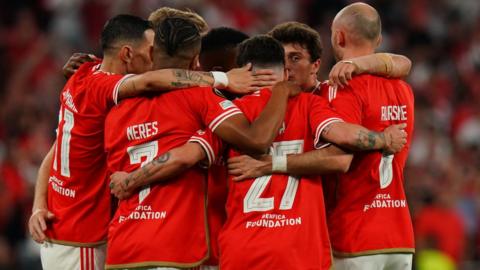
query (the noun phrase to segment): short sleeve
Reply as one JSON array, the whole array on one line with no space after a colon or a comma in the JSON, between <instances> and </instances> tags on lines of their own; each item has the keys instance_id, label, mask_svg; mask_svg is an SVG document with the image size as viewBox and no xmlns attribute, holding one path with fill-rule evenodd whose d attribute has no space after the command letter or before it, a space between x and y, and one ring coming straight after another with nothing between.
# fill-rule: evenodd
<instances>
[{"instance_id":1,"label":"short sleeve","mask_svg":"<svg viewBox=\"0 0 480 270\"><path fill-rule=\"evenodd\" d=\"M333 109L329 106L328 102L325 98L318 96L312 96L312 103L310 107L310 125L311 129L314 133L314 147L317 149L323 148L329 145L329 143L323 142L321 138L323 130L329 125L336 122L343 122L342 117Z\"/></svg>"},{"instance_id":2,"label":"short sleeve","mask_svg":"<svg viewBox=\"0 0 480 270\"><path fill-rule=\"evenodd\" d=\"M94 95L98 102L105 103L108 105L116 105L118 102L118 94L120 85L135 74L120 75L116 74L112 74L96 71L96 78L94 78L95 91L92 91L93 96Z\"/></svg>"},{"instance_id":3,"label":"short sleeve","mask_svg":"<svg viewBox=\"0 0 480 270\"><path fill-rule=\"evenodd\" d=\"M215 135L211 130L207 129L208 130L199 130L189 139L188 143L198 143L202 147L206 154L208 163L208 167L214 164L219 154L223 152L223 144L222 140Z\"/></svg>"},{"instance_id":4,"label":"short sleeve","mask_svg":"<svg viewBox=\"0 0 480 270\"><path fill-rule=\"evenodd\" d=\"M204 104L203 108L202 113L203 120L208 127L213 132L224 121L230 117L239 114L243 114L241 110L231 101L224 98L214 93L213 88L205 88L203 92L203 98L202 103Z\"/></svg>"}]
</instances>

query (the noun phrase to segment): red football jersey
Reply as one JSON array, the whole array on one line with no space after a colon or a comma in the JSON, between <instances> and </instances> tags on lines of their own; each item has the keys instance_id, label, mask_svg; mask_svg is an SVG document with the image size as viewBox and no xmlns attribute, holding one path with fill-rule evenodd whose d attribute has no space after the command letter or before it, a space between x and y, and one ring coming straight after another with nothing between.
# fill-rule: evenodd
<instances>
[{"instance_id":1,"label":"red football jersey","mask_svg":"<svg viewBox=\"0 0 480 270\"><path fill-rule=\"evenodd\" d=\"M407 252L414 252L414 239L412 225L403 185L404 180L403 171L408 154L413 131L414 117L414 98L410 86L402 80L390 79L368 75L362 75L355 78L349 82L349 87L337 90L325 84L320 93L329 99L331 104L341 115L345 121L361 125L375 131L382 131L391 124L407 123L407 143L404 149L394 155L384 155L379 151L361 152L356 152L348 173L324 178L325 189L327 201L327 218L333 250L336 256L352 256L366 254Z\"/></svg>"},{"instance_id":2,"label":"red football jersey","mask_svg":"<svg viewBox=\"0 0 480 270\"><path fill-rule=\"evenodd\" d=\"M190 141L199 143L204 149L211 165L208 170L207 193L207 216L209 228L210 248L210 257L203 265L218 265L219 258L218 235L226 219L225 205L227 194L227 181L228 171L225 162L226 151L220 138L219 138L208 129L204 132L199 132L190 139ZM209 157L208 150L212 153L213 158Z\"/></svg>"},{"instance_id":3,"label":"red football jersey","mask_svg":"<svg viewBox=\"0 0 480 270\"><path fill-rule=\"evenodd\" d=\"M110 199L106 169L106 156L104 152L104 121L107 113L116 101L118 86L127 76L106 73L99 71L100 65L96 63L88 63L81 66L75 74L69 79L60 95L60 108L54 159L50 172L48 190L48 208L55 214L55 218L46 231L47 237L53 242L70 245L92 246L106 242L107 229L110 218Z\"/></svg>"},{"instance_id":4,"label":"red football jersey","mask_svg":"<svg viewBox=\"0 0 480 270\"><path fill-rule=\"evenodd\" d=\"M118 208L109 228L106 264L108 268L150 267L159 266L190 267L199 265L209 257L206 211L206 170L195 167L170 180L157 183L145 187L130 198L119 202ZM105 128L105 142L109 171L133 171L171 149L185 144L197 130L209 127L212 131L226 119L241 112L233 103L214 94L210 87L179 90L152 97L131 98L122 102L112 110L107 117Z\"/></svg>"},{"instance_id":5,"label":"red football jersey","mask_svg":"<svg viewBox=\"0 0 480 270\"><path fill-rule=\"evenodd\" d=\"M226 205L227 220L219 236L221 269L329 269L331 265L331 258L321 182L319 177L298 177L281 174L275 174L234 183L230 176L228 184L229 191ZM330 123L342 120L329 108L327 100L310 94L304 93L290 99L283 125L273 143L271 150L275 155L302 153L313 149L314 141L318 141L322 129ZM271 94L267 89L262 92L234 101L250 121L254 120L265 106ZM231 151L230 156L236 156L237 152Z\"/></svg>"}]
</instances>

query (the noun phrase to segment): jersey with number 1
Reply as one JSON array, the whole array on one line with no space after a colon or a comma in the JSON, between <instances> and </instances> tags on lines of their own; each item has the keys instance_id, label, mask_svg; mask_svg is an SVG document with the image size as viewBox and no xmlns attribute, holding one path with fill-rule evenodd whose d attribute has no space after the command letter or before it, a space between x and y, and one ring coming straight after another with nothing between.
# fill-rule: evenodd
<instances>
[{"instance_id":1,"label":"jersey with number 1","mask_svg":"<svg viewBox=\"0 0 480 270\"><path fill-rule=\"evenodd\" d=\"M362 74L349 82L349 86L343 89L337 89L324 85L321 91L322 95L328 98L331 104L342 116L346 121L361 125L371 130L380 131L393 124L406 123L407 143L403 150L393 155L384 155L379 151L361 152L355 153L349 172L333 177L324 178L327 203L327 218L334 255L342 257L384 253L409 253L414 252L414 241L412 225L403 185L404 179L403 170L408 154L413 131L414 115L414 99L412 91L409 85L403 81Z\"/></svg>"},{"instance_id":2,"label":"jersey with number 1","mask_svg":"<svg viewBox=\"0 0 480 270\"><path fill-rule=\"evenodd\" d=\"M206 185L207 177L206 170L195 167L167 181L157 182L144 187L131 197L120 201L116 212L109 229L106 268L156 267L161 266L188 268L199 265L207 259L209 254L208 235L208 226L206 218ZM198 130L207 127L214 131L223 121L241 112L233 103L216 95L210 87L178 90L153 97L142 97L125 100L113 109L107 117L105 143L108 154L107 160L109 171L134 171L150 161L173 148L184 145ZM206 146L208 159L213 160L215 150ZM162 162L160 157L156 162Z\"/></svg>"},{"instance_id":3,"label":"jersey with number 1","mask_svg":"<svg viewBox=\"0 0 480 270\"><path fill-rule=\"evenodd\" d=\"M331 256L325 214L322 186L319 177L297 177L284 174L274 174L253 179L235 182L229 177L228 184L229 191L226 205L227 219L219 238L220 254L220 269L329 269L331 265ZM283 125L273 143L271 151L274 155L297 154L314 149L314 144L320 147L320 137L323 129L331 123L342 120L329 107L326 100L310 94L303 93L298 96L290 99ZM235 101L236 105L241 109L251 122L258 117L271 95L270 91L262 90L261 92ZM232 151L229 156L237 156L237 152Z\"/></svg>"},{"instance_id":4,"label":"jersey with number 1","mask_svg":"<svg viewBox=\"0 0 480 270\"><path fill-rule=\"evenodd\" d=\"M55 214L55 218L47 228L46 234L50 241L62 244L78 246L94 246L106 242L108 223L110 219L110 199L106 169L106 156L104 152L104 122L109 109L115 105L118 92L118 87L127 76L106 73L99 70L100 66L98 63L87 63L82 65L74 75L69 79L60 95L60 106L59 119L53 164L51 168L48 182L48 208Z\"/></svg>"}]
</instances>

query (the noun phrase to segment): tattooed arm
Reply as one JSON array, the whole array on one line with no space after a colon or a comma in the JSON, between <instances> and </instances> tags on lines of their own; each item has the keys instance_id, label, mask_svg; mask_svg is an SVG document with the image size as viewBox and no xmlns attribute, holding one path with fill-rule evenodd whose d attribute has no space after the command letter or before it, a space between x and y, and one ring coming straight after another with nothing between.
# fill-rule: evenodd
<instances>
[{"instance_id":1,"label":"tattooed arm","mask_svg":"<svg viewBox=\"0 0 480 270\"><path fill-rule=\"evenodd\" d=\"M157 181L161 181L169 179L183 172L205 158L205 152L199 144L192 142L173 149L161 155L142 167L130 173L122 172L116 172L110 176L110 183L111 193L119 199L124 199L129 197L139 188Z\"/></svg>"},{"instance_id":2,"label":"tattooed arm","mask_svg":"<svg viewBox=\"0 0 480 270\"><path fill-rule=\"evenodd\" d=\"M215 82L214 78L211 72L206 72L177 69L164 69L147 72L142 74L132 76L126 79L120 86L118 92L118 100L126 98L140 95L147 92L162 92L169 91L181 88L196 87L213 87ZM259 70L254 73L250 70L251 65L249 64L244 67L230 70L226 74L228 81L228 89L232 92L238 94L247 94L256 90L260 87L272 85L275 82L276 78L272 70Z\"/></svg>"},{"instance_id":3,"label":"tattooed arm","mask_svg":"<svg viewBox=\"0 0 480 270\"><path fill-rule=\"evenodd\" d=\"M382 132L378 132L372 131L362 126L343 122L336 122L325 127L322 133L322 139L335 144L355 151L376 150L382 150L388 153L395 153L401 150L406 143L407 134L404 130L406 124L393 125L388 127Z\"/></svg>"}]
</instances>

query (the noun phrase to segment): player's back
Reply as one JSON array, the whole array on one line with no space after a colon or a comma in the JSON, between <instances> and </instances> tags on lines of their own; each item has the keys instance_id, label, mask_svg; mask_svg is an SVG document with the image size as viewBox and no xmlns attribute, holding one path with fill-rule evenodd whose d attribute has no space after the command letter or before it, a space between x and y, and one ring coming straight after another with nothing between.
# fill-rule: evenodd
<instances>
[{"instance_id":1,"label":"player's back","mask_svg":"<svg viewBox=\"0 0 480 270\"><path fill-rule=\"evenodd\" d=\"M227 212L227 220L219 237L220 251L220 267L227 269L328 269L330 265L330 249L326 225L321 182L317 177L310 178L304 177L300 178L281 174L274 174L268 176L236 182L229 177L229 191L226 208ZM317 130L322 128L322 123L329 121L328 116L323 119L314 117L316 109L321 112L321 106L327 106L326 101L321 102L319 97L303 93L298 96L289 100L284 123L273 143L272 150L274 155L301 153L312 150ZM251 122L258 116L268 100L270 92L263 89L261 92L241 99L235 102ZM230 155L234 156L239 154L232 151Z\"/></svg>"},{"instance_id":2,"label":"player's back","mask_svg":"<svg viewBox=\"0 0 480 270\"><path fill-rule=\"evenodd\" d=\"M208 255L206 216L206 172L197 168L193 168L172 179L145 187L128 199L120 201L118 209L110 225L107 258L107 265L111 267L148 266L171 266L182 267L199 265ZM108 167L110 171L133 171L171 149L185 144L195 132L208 126L212 128L228 117L241 112L234 106L223 102L220 98L216 100L211 88L191 88L167 93L154 97L143 97L126 100L113 109L107 117L105 143L108 154Z\"/></svg>"},{"instance_id":3,"label":"player's back","mask_svg":"<svg viewBox=\"0 0 480 270\"><path fill-rule=\"evenodd\" d=\"M348 173L325 179L325 186L327 201L327 213L332 244L334 252L340 256L347 256L367 252L381 253L398 252L412 252L414 247L412 226L403 185L404 179L403 172L408 154L412 137L414 121L414 100L412 91L409 85L402 80L385 78L368 75L354 77L347 89L331 89L322 93L330 98L331 104L341 115L346 121L362 125L371 130L380 131L393 124L406 123L407 144L400 152L393 155L387 155L380 152L356 152Z\"/></svg>"},{"instance_id":4,"label":"player's back","mask_svg":"<svg viewBox=\"0 0 480 270\"><path fill-rule=\"evenodd\" d=\"M60 94L60 108L54 159L50 172L48 195L48 206L56 217L47 231L47 235L53 242L57 241L63 244L72 245L96 245L106 241L107 225L110 219L110 205L103 140L104 136L104 121L107 113L114 104L118 87L125 75L110 74L99 71L100 65L96 63L88 63L81 66L77 72L71 77Z\"/></svg>"}]
</instances>

